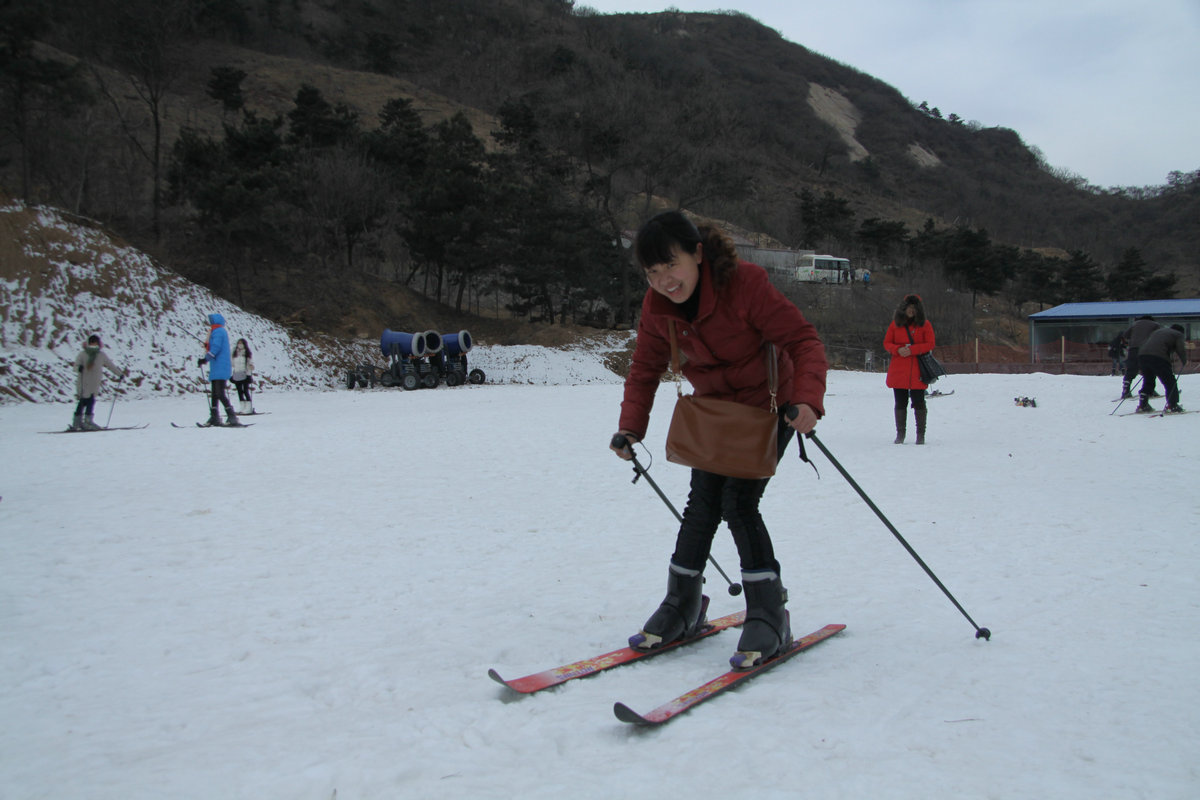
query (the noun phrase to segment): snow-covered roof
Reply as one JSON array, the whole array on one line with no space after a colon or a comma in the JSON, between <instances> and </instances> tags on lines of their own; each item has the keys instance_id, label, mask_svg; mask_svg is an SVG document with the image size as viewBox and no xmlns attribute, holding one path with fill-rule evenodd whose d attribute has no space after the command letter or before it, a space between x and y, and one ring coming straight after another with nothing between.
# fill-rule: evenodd
<instances>
[{"instance_id":1,"label":"snow-covered roof","mask_svg":"<svg viewBox=\"0 0 1200 800\"><path fill-rule=\"evenodd\" d=\"M1036 321L1107 318L1126 318L1147 315L1158 317L1171 317L1200 316L1200 298L1188 299L1069 303L1029 315L1030 319Z\"/></svg>"}]
</instances>

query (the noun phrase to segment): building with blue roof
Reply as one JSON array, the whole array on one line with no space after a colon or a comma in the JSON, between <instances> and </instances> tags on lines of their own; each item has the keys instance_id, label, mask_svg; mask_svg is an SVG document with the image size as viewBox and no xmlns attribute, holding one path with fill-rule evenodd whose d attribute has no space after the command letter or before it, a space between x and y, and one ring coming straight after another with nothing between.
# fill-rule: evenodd
<instances>
[{"instance_id":1,"label":"building with blue roof","mask_svg":"<svg viewBox=\"0 0 1200 800\"><path fill-rule=\"evenodd\" d=\"M1102 359L1109 343L1141 316L1150 316L1165 325L1182 324L1189 343L1200 336L1200 299L1186 299L1069 303L1029 315L1031 358L1034 363L1071 360L1073 354L1084 354L1083 359L1092 360L1097 356Z\"/></svg>"}]
</instances>

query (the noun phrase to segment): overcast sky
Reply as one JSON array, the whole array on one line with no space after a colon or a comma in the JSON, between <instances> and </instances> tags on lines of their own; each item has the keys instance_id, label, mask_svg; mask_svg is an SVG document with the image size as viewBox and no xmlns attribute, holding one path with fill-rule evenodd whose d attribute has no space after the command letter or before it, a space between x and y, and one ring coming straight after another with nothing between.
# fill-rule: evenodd
<instances>
[{"instance_id":1,"label":"overcast sky","mask_svg":"<svg viewBox=\"0 0 1200 800\"><path fill-rule=\"evenodd\" d=\"M576 8L586 6L602 13L737 9L779 32L785 38L880 79L917 104L924 100L947 116L953 112L968 121L1014 129L1028 146L1039 148L1050 166L1064 168L1101 187L1163 185L1170 171L1200 170L1200 0L830 0L576 0Z\"/></svg>"}]
</instances>

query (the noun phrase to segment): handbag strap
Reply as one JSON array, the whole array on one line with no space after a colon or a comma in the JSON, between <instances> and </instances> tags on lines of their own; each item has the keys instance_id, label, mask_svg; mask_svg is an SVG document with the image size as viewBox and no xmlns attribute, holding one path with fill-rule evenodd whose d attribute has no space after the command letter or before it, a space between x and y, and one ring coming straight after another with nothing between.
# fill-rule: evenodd
<instances>
[{"instance_id":1,"label":"handbag strap","mask_svg":"<svg viewBox=\"0 0 1200 800\"><path fill-rule=\"evenodd\" d=\"M766 363L771 413L777 413L778 371L778 364L775 345L767 340L766 344ZM670 366L676 380L677 396L682 396L680 359L674 319L669 318L667 322L671 352L670 359Z\"/></svg>"}]
</instances>

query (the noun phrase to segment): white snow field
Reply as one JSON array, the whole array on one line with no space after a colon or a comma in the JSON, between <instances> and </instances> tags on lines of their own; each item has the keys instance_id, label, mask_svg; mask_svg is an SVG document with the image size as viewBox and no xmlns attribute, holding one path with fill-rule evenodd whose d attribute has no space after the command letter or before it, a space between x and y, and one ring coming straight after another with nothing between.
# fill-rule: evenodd
<instances>
[{"instance_id":1,"label":"white snow field","mask_svg":"<svg viewBox=\"0 0 1200 800\"><path fill-rule=\"evenodd\" d=\"M950 375L940 386L956 394L930 401L929 445L893 445L891 397L880 374L834 372L819 436L992 639L984 642L824 457L809 445L821 478L789 452L762 505L784 572L796 634L839 621L844 633L655 730L638 729L614 719L614 700L645 712L725 670L738 635L732 630L669 654L531 696L515 697L485 675L490 667L514 677L621 647L661 600L676 523L660 499L607 449L622 392L617 377L560 379L554 360L578 355L543 350L536 380L418 391L266 391L247 430L174 429L206 417L200 394L116 402L112 425L150 423L145 430L56 436L72 415L68 403L0 405L0 798L343 800L358 798L1179 798L1200 797L1200 505L1195 498L1200 417L1110 417L1120 379L1043 375ZM643 460L679 509L684 504L688 470L666 462L661 449L674 388L663 384ZM741 607L709 569L710 617ZM713 556L733 576L738 560L727 531L719 532ZM1183 406L1196 405L1200 378L1184 376ZM104 422L111 396L101 396L95 416ZM1015 406L1016 396L1037 397L1037 408Z\"/></svg>"}]
</instances>

